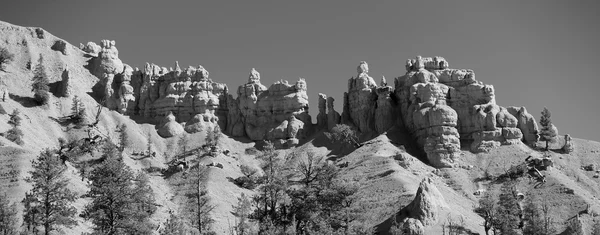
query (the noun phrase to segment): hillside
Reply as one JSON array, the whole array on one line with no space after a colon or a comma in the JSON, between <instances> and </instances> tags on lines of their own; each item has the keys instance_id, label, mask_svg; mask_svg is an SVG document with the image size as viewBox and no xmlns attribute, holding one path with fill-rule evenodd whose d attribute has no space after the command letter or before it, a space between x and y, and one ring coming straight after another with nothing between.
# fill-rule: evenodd
<instances>
[{"instance_id":1,"label":"hillside","mask_svg":"<svg viewBox=\"0 0 600 235\"><path fill-rule=\"evenodd\" d=\"M548 153L555 165L544 172L547 181L541 183L526 174L518 179L517 190L527 197L543 197L551 207L557 232L565 231L570 224L578 223L589 233L600 212L600 185L596 170L600 163L600 142L573 138L574 151L566 153L560 150L564 144L563 135L550 145L550 152L543 151L543 142L528 143L531 115L516 109L480 104L484 118L503 114L511 125L501 126L494 120L492 132L500 132L502 140L479 138L463 140L464 133L479 132L466 127L468 98L453 102L410 99L403 87L415 84L426 94L440 98L435 93L443 88L442 82L457 84L464 80L432 82L422 85L416 78L433 74L407 66L407 80L397 79L394 93L391 86L373 84L363 63L359 66L359 75L352 80L347 101L349 113L338 113L324 101L319 107L320 123L311 124L306 98L306 81L300 80L293 85L283 81L268 88L260 84L260 74L253 69L247 83L239 87L236 99L227 92L227 86L208 80L208 72L199 68L190 69L190 77L210 85L193 91L207 96L189 102L194 113L174 112L177 107L187 106L186 94L168 89L144 109L139 109L141 93L130 94L138 98L123 107L115 103L113 107L103 107L98 101L123 98L99 93L97 88L106 78L97 75L90 67L96 57L68 43L61 49L56 49L55 42L63 40L40 28L25 28L0 21L0 48L5 48L16 56L0 74L1 85L10 95L0 105L8 114L18 108L23 118L24 145L18 145L0 136L0 188L13 202L21 202L30 186L23 180L31 169L31 162L44 148L59 148L59 138L75 140L87 137L86 129L63 124L56 120L71 114L72 97L77 95L85 106L90 124L99 112L97 131L110 140L118 140L117 125L126 124L129 142L125 150L124 162L135 171L147 171L158 207L151 220L157 227L168 219L169 213L180 211L177 182L184 172L167 176L151 169L167 169L167 163L183 148L177 144L182 135L189 139L188 150L204 146L207 126L222 125L224 119L233 124L226 124L219 145L220 149L230 151L208 158L201 158L199 164L221 163L222 167L209 167L203 185L214 208L209 216L216 221L211 228L218 234L228 234L236 219L232 212L241 194L253 195L258 192L237 186L232 180L242 176L240 166L247 165L258 168L262 140L270 140L278 144L277 156L305 156L310 153L325 157L332 164L339 166L339 172L336 179L357 186L351 210L360 212L352 224L373 228L379 234L388 234L393 219L410 218L410 206L425 178L442 196L434 198L440 206L434 210L432 222L424 227L425 234L442 234L449 221L463 221L464 230L485 235L482 217L473 211L482 195L474 195L478 190L487 193L499 193L502 180L496 180L512 166L522 164L527 156L542 157ZM32 68L42 55L53 93L48 104L41 106L35 103L31 89ZM333 141L328 127L341 123L351 123L364 133L357 148L343 146ZM131 71L132 90L138 91L145 81L162 81L166 84L181 84L186 82L170 75L186 73L177 67L144 80L148 73ZM200 131L169 132L171 136L159 135L168 112L175 116L182 130L196 117ZM78 162L67 162L69 187L82 195L89 189L87 181L79 176ZM79 234L91 231L92 223L78 217L79 225L64 230L64 234ZM413 106L422 107L422 119L400 118L396 111L414 110ZM69 71L69 85L72 91L69 97L59 95L65 69ZM263 110L274 105L278 112L267 117L243 111L250 109ZM416 103L396 109L396 98L389 98L395 94ZM136 154L146 150L148 138L156 157L141 158ZM474 151L485 144L477 145L477 141L504 142L484 151ZM0 114L0 133L9 129L7 114ZM74 205L80 213L90 199L81 196ZM588 171L581 168L595 163L596 169ZM177 100L171 107L160 99ZM125 65L122 70L114 73L115 79L127 70ZM366 93L371 98L366 105L361 103ZM506 130L521 133L507 138ZM472 71L466 71L461 79L468 80ZM257 97L248 91L266 91ZM468 83L485 89L490 88L479 83ZM160 70L159 66L151 65L147 70ZM370 111L369 104L375 103L378 108ZM425 147L433 140L435 148ZM240 125L253 127L241 130ZM454 92L460 93L461 83ZM289 164L298 164L299 158ZM464 127L456 123L461 120Z\"/></svg>"}]
</instances>

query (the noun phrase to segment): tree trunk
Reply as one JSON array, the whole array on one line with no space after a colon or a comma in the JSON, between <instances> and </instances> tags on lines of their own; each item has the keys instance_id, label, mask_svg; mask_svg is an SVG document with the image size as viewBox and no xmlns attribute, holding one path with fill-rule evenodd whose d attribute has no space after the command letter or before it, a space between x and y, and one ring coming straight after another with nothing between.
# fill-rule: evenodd
<instances>
[{"instance_id":1,"label":"tree trunk","mask_svg":"<svg viewBox=\"0 0 600 235\"><path fill-rule=\"evenodd\" d=\"M549 149L549 142L550 141L546 140L546 149L544 150L548 151Z\"/></svg>"}]
</instances>

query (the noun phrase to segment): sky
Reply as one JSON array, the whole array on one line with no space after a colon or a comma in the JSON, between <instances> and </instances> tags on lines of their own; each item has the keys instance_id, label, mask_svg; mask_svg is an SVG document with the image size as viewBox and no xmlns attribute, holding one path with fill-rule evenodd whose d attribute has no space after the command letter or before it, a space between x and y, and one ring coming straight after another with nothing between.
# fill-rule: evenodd
<instances>
[{"instance_id":1,"label":"sky","mask_svg":"<svg viewBox=\"0 0 600 235\"><path fill-rule=\"evenodd\" d=\"M102 39L115 40L121 59L130 66L143 68L146 61L170 68L178 61L182 67L202 65L208 70L213 81L226 83L231 91L236 91L238 86L246 82L251 68L256 68L261 74L261 82L268 86L281 79L295 82L299 76L307 80L311 116L316 117L318 92L336 98L336 110L341 113L343 92L347 91L347 80L356 74L356 68L362 60L369 62L370 74L377 82L384 75L390 85L395 77L405 75L405 61L418 55L445 57L451 68L466 68L475 70L476 79L495 86L497 104L504 106L524 106L538 120L544 106L551 110L553 122L561 134L569 134L573 137L600 141L600 126L596 123L600 116L598 62L600 51L600 4L596 1L366 1L227 1L160 1L156 0L134 1L5 1L0 11L0 20L18 25L40 27L76 46L91 41L98 42Z\"/></svg>"}]
</instances>

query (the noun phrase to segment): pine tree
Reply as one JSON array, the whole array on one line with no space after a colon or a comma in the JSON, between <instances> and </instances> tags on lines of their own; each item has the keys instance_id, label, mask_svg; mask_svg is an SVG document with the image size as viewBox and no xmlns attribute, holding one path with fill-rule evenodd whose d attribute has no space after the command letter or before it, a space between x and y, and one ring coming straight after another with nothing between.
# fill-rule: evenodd
<instances>
[{"instance_id":1,"label":"pine tree","mask_svg":"<svg viewBox=\"0 0 600 235\"><path fill-rule=\"evenodd\" d=\"M135 175L132 170L115 156L109 156L101 165L92 170L89 178L92 182L89 193L85 194L93 199L85 208L83 217L93 221L95 234L148 234L152 233L152 225L149 220L150 216L156 211L156 207L153 196L152 189L149 187L147 178L141 174Z\"/></svg>"},{"instance_id":2,"label":"pine tree","mask_svg":"<svg viewBox=\"0 0 600 235\"><path fill-rule=\"evenodd\" d=\"M545 107L541 113L540 123L541 127L540 134L540 139L546 142L546 151L548 151L549 146L549 142L554 140L557 136L558 132L557 128L552 124L550 111Z\"/></svg>"},{"instance_id":3,"label":"pine tree","mask_svg":"<svg viewBox=\"0 0 600 235\"><path fill-rule=\"evenodd\" d=\"M8 115L10 116L8 123L12 127L5 133L5 137L11 141L16 143L20 145L23 145L24 143L22 139L23 137L23 133L19 127L21 125L21 121L20 112L18 109L14 109L12 113L13 114Z\"/></svg>"},{"instance_id":4,"label":"pine tree","mask_svg":"<svg viewBox=\"0 0 600 235\"><path fill-rule=\"evenodd\" d=\"M15 203L10 204L10 202L7 197L6 193L1 193L0 196L0 235L17 235L17 221L18 223L17 214L17 207Z\"/></svg>"},{"instance_id":5,"label":"pine tree","mask_svg":"<svg viewBox=\"0 0 600 235\"><path fill-rule=\"evenodd\" d=\"M217 146L220 140L221 133L220 128L218 125L215 125L213 129L212 127L212 130L209 129L206 134L205 141L205 142L208 146L213 147Z\"/></svg>"},{"instance_id":6,"label":"pine tree","mask_svg":"<svg viewBox=\"0 0 600 235\"><path fill-rule=\"evenodd\" d=\"M44 227L44 234L48 235L53 231L57 230L59 226L65 226L70 227L78 224L73 218L76 213L76 208L70 205L76 200L76 194L67 188L68 183L68 179L64 178L63 173L66 169L56 154L56 150L46 149L32 162L33 171L29 171L30 175L25 181L31 183L33 187L28 193L23 202L26 206L24 213L24 221L29 224L29 228L40 226Z\"/></svg>"},{"instance_id":7,"label":"pine tree","mask_svg":"<svg viewBox=\"0 0 600 235\"><path fill-rule=\"evenodd\" d=\"M201 234L208 233L214 221L209 215L216 206L211 205L208 195L208 192L203 185L206 175L205 170L201 166L197 165L195 171L188 175L186 184L189 185L185 194L185 217L189 219L190 224Z\"/></svg>"},{"instance_id":8,"label":"pine tree","mask_svg":"<svg viewBox=\"0 0 600 235\"><path fill-rule=\"evenodd\" d=\"M34 76L32 80L32 90L34 93L34 98L38 103L43 105L47 103L50 97L49 92L50 88L49 87L49 79L44 66L43 57L40 53L40 56L38 60L38 64L36 66L34 70Z\"/></svg>"},{"instance_id":9,"label":"pine tree","mask_svg":"<svg viewBox=\"0 0 600 235\"><path fill-rule=\"evenodd\" d=\"M519 225L521 221L519 216L521 213L519 205L515 195L516 191L515 189L516 183L510 180L502 184L501 191L499 198L498 206L496 209L497 218L495 226L502 234L510 235L515 234L519 234Z\"/></svg>"},{"instance_id":10,"label":"pine tree","mask_svg":"<svg viewBox=\"0 0 600 235\"><path fill-rule=\"evenodd\" d=\"M484 197L479 200L479 206L475 210L476 213L481 216L484 220L484 224L483 224L486 235L488 235L490 230L494 228L494 226L497 222L496 210L497 199L494 194L490 193L486 193Z\"/></svg>"},{"instance_id":11,"label":"pine tree","mask_svg":"<svg viewBox=\"0 0 600 235\"><path fill-rule=\"evenodd\" d=\"M86 110L83 102L79 99L77 95L75 95L72 100L71 113L71 119L77 124L83 124L86 118Z\"/></svg>"},{"instance_id":12,"label":"pine tree","mask_svg":"<svg viewBox=\"0 0 600 235\"><path fill-rule=\"evenodd\" d=\"M127 127L125 124L121 124L123 125L117 126L117 131L119 134L119 142L118 149L121 155L122 155L126 147L129 143L129 138L127 132Z\"/></svg>"},{"instance_id":13,"label":"pine tree","mask_svg":"<svg viewBox=\"0 0 600 235\"><path fill-rule=\"evenodd\" d=\"M343 124L338 124L333 127L331 131L333 138L336 142L346 144L350 144L355 147L361 146L358 142L358 137L356 131L351 127L347 125Z\"/></svg>"},{"instance_id":14,"label":"pine tree","mask_svg":"<svg viewBox=\"0 0 600 235\"><path fill-rule=\"evenodd\" d=\"M184 235L188 234L184 225L183 221L175 214L169 211L170 215L166 222L164 223L163 224L162 228L159 232L160 235Z\"/></svg>"},{"instance_id":15,"label":"pine tree","mask_svg":"<svg viewBox=\"0 0 600 235\"><path fill-rule=\"evenodd\" d=\"M238 204L234 207L234 211L232 213L236 218L236 222L234 228L235 234L240 235L251 234L250 228L249 217L251 213L251 204L249 199L243 192L238 199Z\"/></svg>"}]
</instances>

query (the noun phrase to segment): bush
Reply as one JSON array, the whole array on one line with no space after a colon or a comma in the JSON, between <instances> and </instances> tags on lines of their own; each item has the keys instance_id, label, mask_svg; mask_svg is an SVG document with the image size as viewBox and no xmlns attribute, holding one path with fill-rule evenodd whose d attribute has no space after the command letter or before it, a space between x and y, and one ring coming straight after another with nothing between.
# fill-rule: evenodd
<instances>
[{"instance_id":1,"label":"bush","mask_svg":"<svg viewBox=\"0 0 600 235\"><path fill-rule=\"evenodd\" d=\"M251 190L255 189L258 183L257 181L258 180L253 177L242 176L233 180L233 183L240 187L245 188Z\"/></svg>"},{"instance_id":2,"label":"bush","mask_svg":"<svg viewBox=\"0 0 600 235\"><path fill-rule=\"evenodd\" d=\"M4 71L5 67L8 63L12 62L14 58L14 54L10 53L6 48L0 48L0 70Z\"/></svg>"}]
</instances>

